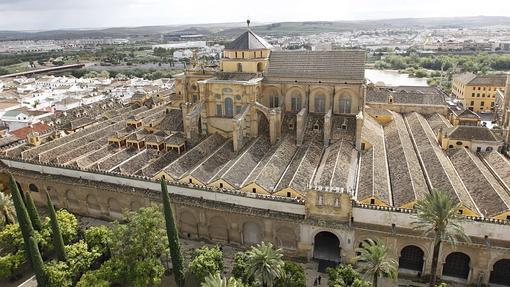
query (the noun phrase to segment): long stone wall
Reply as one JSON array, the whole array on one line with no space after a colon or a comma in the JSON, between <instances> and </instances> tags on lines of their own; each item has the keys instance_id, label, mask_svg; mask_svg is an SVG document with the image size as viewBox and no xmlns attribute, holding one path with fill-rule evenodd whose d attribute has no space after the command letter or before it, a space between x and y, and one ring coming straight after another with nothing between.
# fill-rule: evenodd
<instances>
[{"instance_id":1,"label":"long stone wall","mask_svg":"<svg viewBox=\"0 0 510 287\"><path fill-rule=\"evenodd\" d=\"M439 259L437 274L447 281L452 281L462 284L458 286L489 286L491 274L494 268L495 263L501 260L510 260L510 224L496 220L475 219L464 221L462 225L467 235L471 237L471 242L460 242L456 245L443 243ZM430 270L433 248L433 239L422 236L421 232L413 229L413 223L415 219L411 210L402 210L398 212L383 208L378 208L355 206L352 211L355 233L354 247L358 247L360 243L369 238L377 237L383 240L389 248L389 256L398 261L402 256L403 248L413 246L423 251L423 268L413 273L425 275L430 274ZM443 272L448 263L448 255L461 253L469 258L469 270L466 278L446 277ZM510 285L508 281L506 286Z\"/></svg>"},{"instance_id":2,"label":"long stone wall","mask_svg":"<svg viewBox=\"0 0 510 287\"><path fill-rule=\"evenodd\" d=\"M206 199L202 197L183 195L172 191L171 197L177 225L182 236L186 238L210 240L216 242L223 242L239 246L249 245L263 241L269 241L282 248L290 256L307 256L307 250L299 249L300 233L300 225L304 218L304 214L289 213L263 208L258 208L241 205L231 201L217 201ZM38 205L44 205L46 201L43 190L48 190L57 208L65 208L76 214L109 220L121 219L125 211L147 206L153 203L160 203L159 191L143 188L136 188L120 185L94 181L83 178L79 179L60 175L41 174L31 171L9 168L23 191L31 193L34 200ZM0 179L5 186L7 178L4 174ZM188 189L193 192L199 191Z\"/></svg>"},{"instance_id":3,"label":"long stone wall","mask_svg":"<svg viewBox=\"0 0 510 287\"><path fill-rule=\"evenodd\" d=\"M223 192L212 189L203 189L196 187L190 187L184 184L174 185L169 189L170 193L185 196L220 202L227 202L238 205L253 208L257 208L301 215L305 215L305 208L303 204L283 201L279 201L274 198L242 192ZM105 173L98 173L53 166L42 165L33 163L9 159L2 159L2 162L9 167L24 170L36 172L42 174L54 175L100 182L122 186L158 191L160 190L160 183L149 179L124 177Z\"/></svg>"},{"instance_id":4,"label":"long stone wall","mask_svg":"<svg viewBox=\"0 0 510 287\"><path fill-rule=\"evenodd\" d=\"M429 274L433 244L431 238L424 237L412 228L413 214L411 210L368 206L353 204L350 223L331 219L309 215L302 204L258 197L254 198L235 194L231 191L226 193L183 185L175 185L170 188L177 223L182 237L222 242L240 246L246 246L263 241L270 241L284 250L287 255L310 258L314 256L317 234L326 232L338 238L340 250L339 259L345 263L350 263L355 255L355 250L363 240L370 238L381 238L389 248L389 256L398 261L404 248L415 246L423 251L424 267L413 274ZM160 201L159 183L148 179L124 177L88 171L73 170L56 166L39 165L35 163L13 160L1 159L15 177L25 192L30 190L35 201L41 205L45 203L44 194L40 191L47 189L58 207L67 209L78 214L107 219L116 219L121 217L124 210L133 210ZM456 246L443 244L438 271L441 275L448 255L461 252L470 258L469 275L466 279L455 279L464 284L489 283L489 276L495 263L502 259L510 259L510 225L500 221L479 219L463 222L466 232L472 237L473 243L461 243Z\"/></svg>"},{"instance_id":5,"label":"long stone wall","mask_svg":"<svg viewBox=\"0 0 510 287\"><path fill-rule=\"evenodd\" d=\"M403 228L413 230L413 222L416 220L411 212L397 212L386 210L364 208L362 207L353 207L352 215L355 222L371 224L391 227L394 223L396 228ZM472 220L466 220L462 225L467 235L472 237L483 238L499 240L504 239L510 240L510 224L502 224L502 221L493 220L491 224L491 220L478 221ZM510 247L510 242L507 243Z\"/></svg>"}]
</instances>

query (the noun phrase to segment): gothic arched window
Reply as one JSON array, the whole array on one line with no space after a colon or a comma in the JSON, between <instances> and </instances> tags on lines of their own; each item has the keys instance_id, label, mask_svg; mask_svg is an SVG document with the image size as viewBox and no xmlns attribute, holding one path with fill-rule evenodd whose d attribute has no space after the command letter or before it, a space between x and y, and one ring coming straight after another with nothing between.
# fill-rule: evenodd
<instances>
[{"instance_id":1,"label":"gothic arched window","mask_svg":"<svg viewBox=\"0 0 510 287\"><path fill-rule=\"evenodd\" d=\"M225 116L228 117L233 117L233 101L232 99L227 97L225 100L224 106Z\"/></svg>"}]
</instances>

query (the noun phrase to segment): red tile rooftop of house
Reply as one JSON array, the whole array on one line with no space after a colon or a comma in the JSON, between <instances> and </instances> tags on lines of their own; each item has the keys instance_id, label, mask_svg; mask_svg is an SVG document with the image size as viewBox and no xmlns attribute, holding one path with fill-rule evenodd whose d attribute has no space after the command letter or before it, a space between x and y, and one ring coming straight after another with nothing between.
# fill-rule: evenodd
<instances>
[{"instance_id":1,"label":"red tile rooftop of house","mask_svg":"<svg viewBox=\"0 0 510 287\"><path fill-rule=\"evenodd\" d=\"M35 123L33 125L15 130L10 132L10 134L22 139L25 139L30 132L36 132L41 133L49 129L50 127L49 125L42 123Z\"/></svg>"}]
</instances>

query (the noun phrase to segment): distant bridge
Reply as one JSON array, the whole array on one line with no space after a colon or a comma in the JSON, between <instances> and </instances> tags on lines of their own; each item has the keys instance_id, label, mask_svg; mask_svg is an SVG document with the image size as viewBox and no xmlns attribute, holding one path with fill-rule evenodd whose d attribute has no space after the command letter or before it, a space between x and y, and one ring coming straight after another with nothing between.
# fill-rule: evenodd
<instances>
[{"instance_id":1,"label":"distant bridge","mask_svg":"<svg viewBox=\"0 0 510 287\"><path fill-rule=\"evenodd\" d=\"M66 65L58 66L47 68L33 70L22 72L3 75L0 76L0 80L2 78L8 78L22 76L29 76L31 75L44 73L62 71L72 69L77 69L82 68L86 65L84 64L69 64L71 65Z\"/></svg>"}]
</instances>

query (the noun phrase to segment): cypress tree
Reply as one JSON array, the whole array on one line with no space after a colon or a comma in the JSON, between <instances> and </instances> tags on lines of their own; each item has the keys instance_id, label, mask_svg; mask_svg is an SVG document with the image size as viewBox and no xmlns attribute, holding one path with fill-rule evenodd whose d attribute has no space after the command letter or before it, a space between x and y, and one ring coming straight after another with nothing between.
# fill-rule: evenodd
<instances>
[{"instance_id":1,"label":"cypress tree","mask_svg":"<svg viewBox=\"0 0 510 287\"><path fill-rule=\"evenodd\" d=\"M166 181L163 179L161 179L161 183L162 199L163 203L167 234L168 239L171 258L172 262L175 281L179 287L185 286L184 284L183 258L181 253L179 239L170 202Z\"/></svg>"},{"instance_id":2,"label":"cypress tree","mask_svg":"<svg viewBox=\"0 0 510 287\"><path fill-rule=\"evenodd\" d=\"M57 219L56 213L49 194L46 190L45 192L49 211L53 242L54 249L57 255L58 260L63 261L67 260L66 259L66 258L63 239L59 225Z\"/></svg>"},{"instance_id":3,"label":"cypress tree","mask_svg":"<svg viewBox=\"0 0 510 287\"><path fill-rule=\"evenodd\" d=\"M31 218L32 225L35 230L39 231L42 229L42 225L37 209L31 196L29 192L28 191L25 195L25 203L29 216L30 220Z\"/></svg>"},{"instance_id":4,"label":"cypress tree","mask_svg":"<svg viewBox=\"0 0 510 287\"><path fill-rule=\"evenodd\" d=\"M46 278L45 273L43 268L44 264L39 250L37 242L34 238L35 237L30 236L29 239L29 245L30 251L32 255L33 266L33 270L35 274L37 282L39 287L43 287L46 286Z\"/></svg>"},{"instance_id":5,"label":"cypress tree","mask_svg":"<svg viewBox=\"0 0 510 287\"><path fill-rule=\"evenodd\" d=\"M26 256L28 261L32 264L29 242L30 236L32 236L34 231L30 219L21 194L16 183L16 182L11 174L9 174L9 188L11 192L12 198L16 213L20 229L23 237Z\"/></svg>"}]
</instances>

